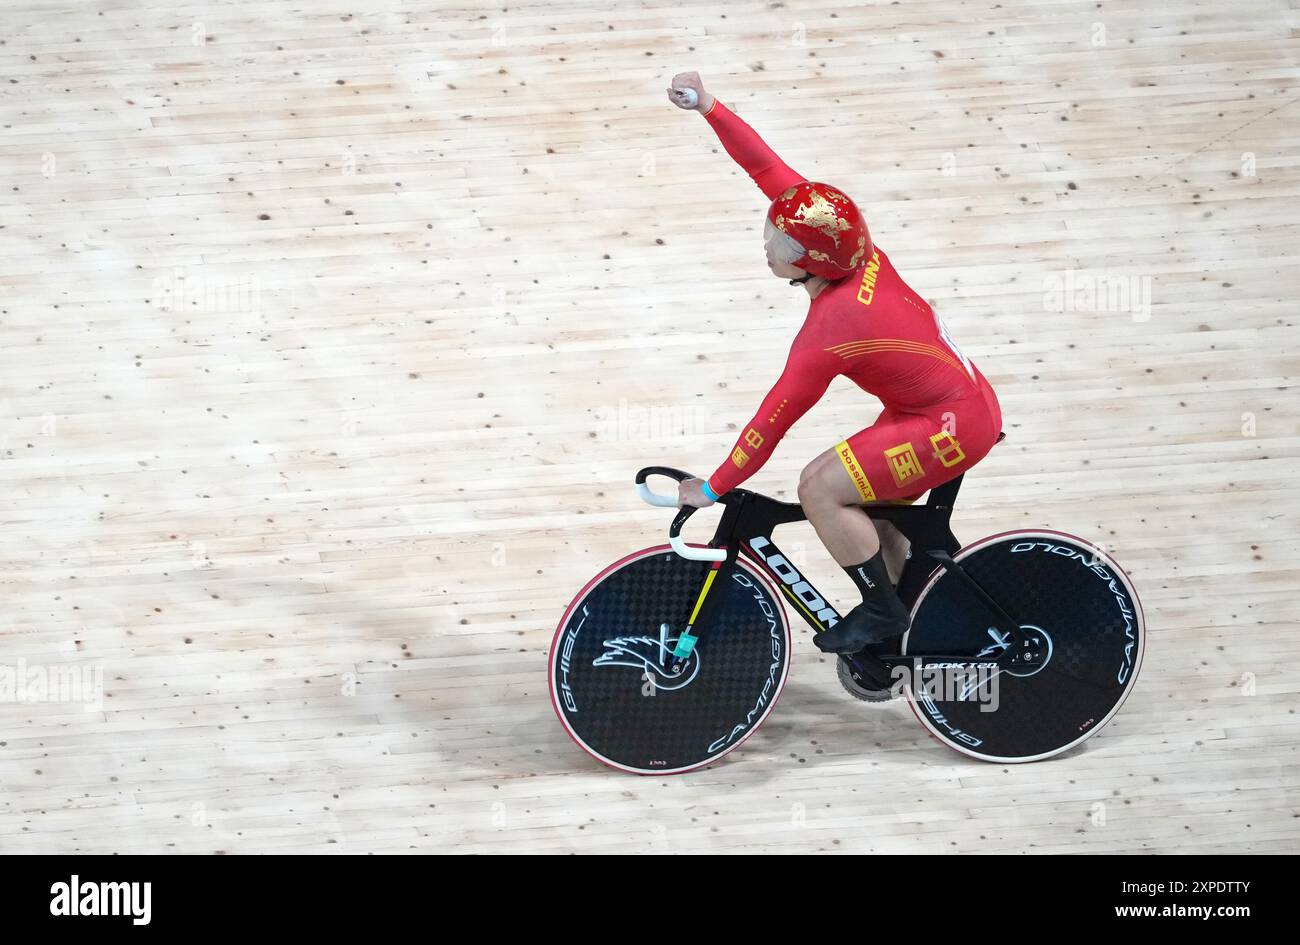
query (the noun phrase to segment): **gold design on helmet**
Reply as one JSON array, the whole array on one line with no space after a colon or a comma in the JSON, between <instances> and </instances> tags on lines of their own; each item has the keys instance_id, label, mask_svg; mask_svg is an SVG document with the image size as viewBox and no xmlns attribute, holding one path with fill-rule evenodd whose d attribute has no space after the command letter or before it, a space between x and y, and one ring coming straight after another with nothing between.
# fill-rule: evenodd
<instances>
[{"instance_id":1,"label":"gold design on helmet","mask_svg":"<svg viewBox=\"0 0 1300 945\"><path fill-rule=\"evenodd\" d=\"M809 258L820 262L829 263L847 271L851 271L857 268L865 254L866 242L865 236L859 238L858 249L850 259L847 266L840 266L831 259L828 254L813 250L808 251Z\"/></svg>"},{"instance_id":2,"label":"gold design on helmet","mask_svg":"<svg viewBox=\"0 0 1300 945\"><path fill-rule=\"evenodd\" d=\"M866 242L865 236L860 236L858 244L858 250L849 261L847 268L851 270L857 268L865 254Z\"/></svg>"},{"instance_id":3,"label":"gold design on helmet","mask_svg":"<svg viewBox=\"0 0 1300 945\"><path fill-rule=\"evenodd\" d=\"M797 185L791 187L785 192L784 192L779 199L788 200L794 196L799 186Z\"/></svg>"},{"instance_id":4,"label":"gold design on helmet","mask_svg":"<svg viewBox=\"0 0 1300 945\"><path fill-rule=\"evenodd\" d=\"M851 224L841 216L839 208L819 193L813 192L808 195L809 203L799 205L792 221L805 225L821 233L834 242L835 247L839 248L839 235L852 229Z\"/></svg>"}]
</instances>

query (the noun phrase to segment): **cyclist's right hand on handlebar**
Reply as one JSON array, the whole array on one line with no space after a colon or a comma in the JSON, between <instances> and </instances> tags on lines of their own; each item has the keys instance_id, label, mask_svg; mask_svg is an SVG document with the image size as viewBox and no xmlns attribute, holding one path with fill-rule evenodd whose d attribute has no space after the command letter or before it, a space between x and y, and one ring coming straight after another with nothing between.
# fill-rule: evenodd
<instances>
[{"instance_id":1,"label":"cyclist's right hand on handlebar","mask_svg":"<svg viewBox=\"0 0 1300 945\"><path fill-rule=\"evenodd\" d=\"M706 113L713 104L714 97L704 89L701 78L697 72L684 72L673 77L668 90L669 100L680 108ZM679 92L684 89L691 89L696 93L697 101L694 105L687 104Z\"/></svg>"}]
</instances>

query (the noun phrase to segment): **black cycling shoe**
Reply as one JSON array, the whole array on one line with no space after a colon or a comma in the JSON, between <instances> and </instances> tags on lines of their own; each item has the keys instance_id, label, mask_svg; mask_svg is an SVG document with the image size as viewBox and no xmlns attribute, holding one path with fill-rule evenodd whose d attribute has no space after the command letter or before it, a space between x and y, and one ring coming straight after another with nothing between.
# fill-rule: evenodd
<instances>
[{"instance_id":1,"label":"black cycling shoe","mask_svg":"<svg viewBox=\"0 0 1300 945\"><path fill-rule=\"evenodd\" d=\"M898 637L907 631L909 624L908 612L896 595L891 592L883 603L875 601L858 605L834 627L829 630L816 633L813 639L818 648L827 653L852 654L862 651L870 645Z\"/></svg>"}]
</instances>

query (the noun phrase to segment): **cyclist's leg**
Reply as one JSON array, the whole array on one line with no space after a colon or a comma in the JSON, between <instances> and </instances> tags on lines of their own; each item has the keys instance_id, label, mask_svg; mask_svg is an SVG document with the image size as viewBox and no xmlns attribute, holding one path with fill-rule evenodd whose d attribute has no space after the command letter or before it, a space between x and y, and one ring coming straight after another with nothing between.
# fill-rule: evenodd
<instances>
[{"instance_id":1,"label":"cyclist's leg","mask_svg":"<svg viewBox=\"0 0 1300 945\"><path fill-rule=\"evenodd\" d=\"M863 603L835 628L814 640L821 649L833 652L854 652L866 644L901 634L906 628L907 612L894 593L877 530L863 508L864 504L913 500L925 491L954 478L985 455L997 437L996 427L981 395L979 400L938 407L925 415L885 410L876 423L818 457L801 476L799 498L809 519L835 561L845 569L863 595ZM960 428L965 445L955 435Z\"/></svg>"},{"instance_id":2,"label":"cyclist's leg","mask_svg":"<svg viewBox=\"0 0 1300 945\"><path fill-rule=\"evenodd\" d=\"M891 582L896 586L900 578L910 544L909 540L890 522L873 518L872 523L875 527Z\"/></svg>"},{"instance_id":3,"label":"cyclist's leg","mask_svg":"<svg viewBox=\"0 0 1300 945\"><path fill-rule=\"evenodd\" d=\"M923 413L882 412L876 423L854 435L818 458L823 476L819 484L832 487L835 497L856 493L856 503L876 503L913 502L924 493L957 477L981 460L997 441L1000 430L1000 417L988 406L983 393L967 400L931 408ZM810 495L816 488L810 484Z\"/></svg>"},{"instance_id":4,"label":"cyclist's leg","mask_svg":"<svg viewBox=\"0 0 1300 945\"><path fill-rule=\"evenodd\" d=\"M802 473L798 495L808 518L825 546L862 595L862 601L831 629L817 634L813 642L825 652L854 653L873 643L900 636L907 629L908 612L893 590L893 580L882 546L882 537L897 551L899 535L884 523L873 523L863 505L891 498L903 499L904 495L884 496L876 495L848 440L816 458ZM873 426L850 440L869 434L891 438L906 419L886 409Z\"/></svg>"},{"instance_id":5,"label":"cyclist's leg","mask_svg":"<svg viewBox=\"0 0 1300 945\"><path fill-rule=\"evenodd\" d=\"M844 567L873 556L881 547L880 538L874 525L862 507L863 500L850 477L846 474L836 449L821 454L806 466L801 474L798 489L798 497L805 513L828 551L837 563Z\"/></svg>"},{"instance_id":6,"label":"cyclist's leg","mask_svg":"<svg viewBox=\"0 0 1300 945\"><path fill-rule=\"evenodd\" d=\"M843 567L865 560L883 549L893 579L907 551L907 540L888 522L870 520L863 506L867 504L911 504L930 486L906 480L901 485L886 480L878 467L867 472L860 458L880 454L882 461L886 449L937 424L916 414L903 414L886 408L873 425L815 458L801 473L798 496L809 520L835 561Z\"/></svg>"},{"instance_id":7,"label":"cyclist's leg","mask_svg":"<svg viewBox=\"0 0 1300 945\"><path fill-rule=\"evenodd\" d=\"M898 637L907 630L908 611L896 594L881 542L882 532L886 541L896 545L896 535L882 523L873 523L863 506L864 496L842 460L841 452L849 446L844 442L835 450L822 454L806 468L800 480L799 495L805 514L833 558L844 570L862 596L862 603L852 608L831 630L816 633L814 644L824 652L846 654L859 652L872 643Z\"/></svg>"}]
</instances>

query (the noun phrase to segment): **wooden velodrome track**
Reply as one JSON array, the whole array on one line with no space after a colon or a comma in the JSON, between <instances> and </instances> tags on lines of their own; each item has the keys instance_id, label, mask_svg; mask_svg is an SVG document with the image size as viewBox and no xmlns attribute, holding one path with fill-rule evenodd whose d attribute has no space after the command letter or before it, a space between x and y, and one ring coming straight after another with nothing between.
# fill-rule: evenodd
<instances>
[{"instance_id":1,"label":"wooden velodrome track","mask_svg":"<svg viewBox=\"0 0 1300 945\"><path fill-rule=\"evenodd\" d=\"M0 852L1293 852L1299 833L1296 457L1300 455L1296 305L1300 135L1294 7L1283 2L969 2L660 5L231 2L207 5L13 0L0 27L0 473L3 496ZM549 706L545 656L570 595L609 560L662 539L668 517L636 501L632 472L653 462L710 472L777 373L808 303L762 265L762 196L725 155L703 119L666 103L668 77L693 68L795 168L854 194L903 276L932 302L1000 394L1008 437L966 480L953 527L966 540L1015 526L1048 525L1106 544L1137 583L1150 635L1141 679L1120 715L1079 751L1041 764L1002 766L967 760L932 741L901 702L876 710L850 699L799 623L790 682L766 727L716 767L678 778L638 778L604 769L570 743ZM874 418L879 405L840 379L749 485L789 499L806 461ZM783 534L807 573L849 603L850 585L804 525ZM52 698L32 682L72 670L102 680L102 699Z\"/></svg>"}]
</instances>

